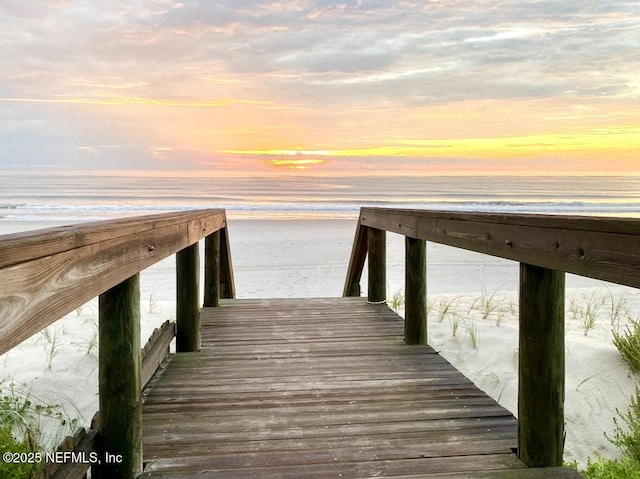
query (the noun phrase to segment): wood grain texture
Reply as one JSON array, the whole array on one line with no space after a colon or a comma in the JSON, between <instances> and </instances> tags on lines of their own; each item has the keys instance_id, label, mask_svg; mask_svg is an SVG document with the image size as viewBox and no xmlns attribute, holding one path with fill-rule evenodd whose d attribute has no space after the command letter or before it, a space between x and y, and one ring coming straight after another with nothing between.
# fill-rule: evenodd
<instances>
[{"instance_id":1,"label":"wood grain texture","mask_svg":"<svg viewBox=\"0 0 640 479\"><path fill-rule=\"evenodd\" d=\"M386 231L369 227L367 231L368 235L367 241L368 245L367 259L368 257L368 300L371 302L382 302L386 300Z\"/></svg>"},{"instance_id":2,"label":"wood grain texture","mask_svg":"<svg viewBox=\"0 0 640 479\"><path fill-rule=\"evenodd\" d=\"M34 475L32 479L81 479L85 478L89 468L88 464L81 461L73 461L69 460L68 462L48 462L43 466L42 470ZM72 452L84 454L88 461L91 454L96 452L96 430L87 430L80 427L73 436L67 436L55 451L60 452Z\"/></svg>"},{"instance_id":3,"label":"wood grain texture","mask_svg":"<svg viewBox=\"0 0 640 479\"><path fill-rule=\"evenodd\" d=\"M220 296L220 231L216 231L205 238L204 284L204 292L203 307L216 307L219 305Z\"/></svg>"},{"instance_id":4,"label":"wood grain texture","mask_svg":"<svg viewBox=\"0 0 640 479\"><path fill-rule=\"evenodd\" d=\"M220 240L220 298L232 299L236 297L235 284L232 260L229 237L229 228L227 226L221 229Z\"/></svg>"},{"instance_id":5,"label":"wood grain texture","mask_svg":"<svg viewBox=\"0 0 640 479\"><path fill-rule=\"evenodd\" d=\"M426 241L420 240L409 237L405 237L405 341L409 344L427 344L428 340L427 331L427 301L426 278Z\"/></svg>"},{"instance_id":6,"label":"wood grain texture","mask_svg":"<svg viewBox=\"0 0 640 479\"><path fill-rule=\"evenodd\" d=\"M403 344L403 320L384 304L368 304L362 298L316 299L222 300L219 307L202 310L203 348L199 353L172 354L146 389L143 407L145 478L252 478L479 477L517 478L576 477L561 470L555 477L538 472L519 474L525 467L513 452L517 442L517 424L512 415L476 387L429 346Z\"/></svg>"},{"instance_id":7,"label":"wood grain texture","mask_svg":"<svg viewBox=\"0 0 640 479\"><path fill-rule=\"evenodd\" d=\"M0 236L0 268L72 250L124 236L130 236L179 224L188 224L194 242L209 233L227 226L225 211L221 209L211 209L186 212L167 213L141 216L63 226Z\"/></svg>"},{"instance_id":8,"label":"wood grain texture","mask_svg":"<svg viewBox=\"0 0 640 479\"><path fill-rule=\"evenodd\" d=\"M199 351L201 346L201 331L199 297L199 284L200 274L198 245L194 244L176 253L176 290L177 294L176 307L176 348L178 352L188 352Z\"/></svg>"},{"instance_id":9,"label":"wood grain texture","mask_svg":"<svg viewBox=\"0 0 640 479\"><path fill-rule=\"evenodd\" d=\"M354 296L359 297L361 294L361 289L360 282L367 254L367 243L368 235L367 228L361 225L359 220L356 230L349 263L343 293L344 297Z\"/></svg>"},{"instance_id":10,"label":"wood grain texture","mask_svg":"<svg viewBox=\"0 0 640 479\"><path fill-rule=\"evenodd\" d=\"M0 355L65 315L145 268L190 245L226 224L223 210L206 210L181 214L159 215L81 225L6 237L0 238L0 252L4 266L0 271Z\"/></svg>"},{"instance_id":11,"label":"wood grain texture","mask_svg":"<svg viewBox=\"0 0 640 479\"><path fill-rule=\"evenodd\" d=\"M564 427L565 365L565 324L564 317L565 277L564 273L521 263L520 269L519 332L519 392L518 412L519 422L519 457L530 467L541 467L560 466L563 462Z\"/></svg>"},{"instance_id":12,"label":"wood grain texture","mask_svg":"<svg viewBox=\"0 0 640 479\"><path fill-rule=\"evenodd\" d=\"M135 479L142 470L142 426L140 321L140 282L138 273L99 296L99 392L100 432L98 441L99 451L121 456L123 461L110 463L104 462L98 468L98 478L103 479L115 477L126 479Z\"/></svg>"},{"instance_id":13,"label":"wood grain texture","mask_svg":"<svg viewBox=\"0 0 640 479\"><path fill-rule=\"evenodd\" d=\"M576 471L565 468L538 468L536 469L518 469L483 471L462 471L451 473L430 473L394 475L382 475L377 470L375 476L367 475L341 475L337 477L368 479L375 477L383 477L389 479L579 479L583 478ZM204 479L226 477L209 471L187 472L173 472L160 473L144 473L139 477L144 478L167 479ZM269 475L260 475L256 472L247 469L246 475L237 474L228 477L245 479L258 478L269 478ZM286 474L278 477L286 478L309 477L290 475ZM317 470L309 472L317 475ZM316 477L334 477L333 475Z\"/></svg>"},{"instance_id":14,"label":"wood grain texture","mask_svg":"<svg viewBox=\"0 0 640 479\"><path fill-rule=\"evenodd\" d=\"M640 287L640 220L630 219L601 218L557 215L473 213L371 208L361 208L359 223L364 226L381 229L411 237L444 244L542 267L571 273L634 287Z\"/></svg>"},{"instance_id":15,"label":"wood grain texture","mask_svg":"<svg viewBox=\"0 0 640 479\"><path fill-rule=\"evenodd\" d=\"M155 329L148 341L142 349L141 354L142 359L141 372L141 387L144 389L154 375L158 368L169 354L170 350L170 344L175 337L175 323L166 320L160 327Z\"/></svg>"}]
</instances>

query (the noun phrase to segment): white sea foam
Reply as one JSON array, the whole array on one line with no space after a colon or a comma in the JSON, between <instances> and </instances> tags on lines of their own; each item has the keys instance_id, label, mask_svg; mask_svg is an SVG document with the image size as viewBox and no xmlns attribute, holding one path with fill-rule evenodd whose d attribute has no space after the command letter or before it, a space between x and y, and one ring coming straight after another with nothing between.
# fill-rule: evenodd
<instances>
[{"instance_id":1,"label":"white sea foam","mask_svg":"<svg viewBox=\"0 0 640 479\"><path fill-rule=\"evenodd\" d=\"M382 178L361 177L343 178L218 178L191 176L179 177L86 175L18 174L0 173L0 219L28 221L50 220L61 221L82 221L172 211L206 208L225 208L230 218L276 219L289 218L356 218L361 206L372 206L460 211L481 211L509 213L569 214L640 217L640 177L512 177L404 177Z\"/></svg>"}]
</instances>

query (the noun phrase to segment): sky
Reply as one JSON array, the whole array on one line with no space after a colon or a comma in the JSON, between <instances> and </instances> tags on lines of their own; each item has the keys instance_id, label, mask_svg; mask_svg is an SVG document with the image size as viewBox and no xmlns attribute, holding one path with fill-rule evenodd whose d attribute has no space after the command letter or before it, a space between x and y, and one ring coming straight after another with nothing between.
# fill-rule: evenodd
<instances>
[{"instance_id":1,"label":"sky","mask_svg":"<svg viewBox=\"0 0 640 479\"><path fill-rule=\"evenodd\" d=\"M341 1L155 0L124 1L1 0L0 17L0 169L202 171L214 175L286 174L341 175L544 173L591 174L640 173L640 1L492 0L345 0Z\"/></svg>"}]
</instances>

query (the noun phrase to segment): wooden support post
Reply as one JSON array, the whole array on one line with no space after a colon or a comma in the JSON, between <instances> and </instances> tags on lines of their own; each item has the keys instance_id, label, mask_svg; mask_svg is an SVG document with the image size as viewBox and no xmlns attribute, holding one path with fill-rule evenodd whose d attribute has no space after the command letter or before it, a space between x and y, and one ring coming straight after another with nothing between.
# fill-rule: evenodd
<instances>
[{"instance_id":1,"label":"wooden support post","mask_svg":"<svg viewBox=\"0 0 640 479\"><path fill-rule=\"evenodd\" d=\"M102 453L102 463L97 470L100 478L136 478L142 471L142 415L141 392L140 306L139 273L99 296L99 375L100 449ZM105 454L109 454L113 462L107 463Z\"/></svg>"},{"instance_id":2,"label":"wooden support post","mask_svg":"<svg viewBox=\"0 0 640 479\"><path fill-rule=\"evenodd\" d=\"M563 462L565 362L564 339L564 309L565 279L564 272L557 271L521 263L520 268L519 390L518 412L519 426L519 457L530 467L544 467L561 466Z\"/></svg>"},{"instance_id":3,"label":"wooden support post","mask_svg":"<svg viewBox=\"0 0 640 479\"><path fill-rule=\"evenodd\" d=\"M347 295L345 296L350 297L360 297L362 293L361 290L361 285L358 283L353 282L355 283L351 283L351 285Z\"/></svg>"},{"instance_id":4,"label":"wooden support post","mask_svg":"<svg viewBox=\"0 0 640 479\"><path fill-rule=\"evenodd\" d=\"M199 257L198 242L183 249L176 254L177 287L176 324L176 352L190 352L199 351L201 347L201 333L199 299Z\"/></svg>"},{"instance_id":5,"label":"wooden support post","mask_svg":"<svg viewBox=\"0 0 640 479\"><path fill-rule=\"evenodd\" d=\"M372 228L368 228L368 301L373 302L382 302L386 301L386 231Z\"/></svg>"},{"instance_id":6,"label":"wooden support post","mask_svg":"<svg viewBox=\"0 0 640 479\"><path fill-rule=\"evenodd\" d=\"M427 344L427 315L426 292L426 242L422 240L406 237L405 242L405 338L406 344Z\"/></svg>"},{"instance_id":7,"label":"wooden support post","mask_svg":"<svg viewBox=\"0 0 640 479\"><path fill-rule=\"evenodd\" d=\"M228 227L226 227L220 230L220 276L219 297L227 299L235 299L235 288L229 238Z\"/></svg>"},{"instance_id":8,"label":"wooden support post","mask_svg":"<svg viewBox=\"0 0 640 479\"><path fill-rule=\"evenodd\" d=\"M343 289L343 297L360 297L362 292L360 283L365 262L366 261L368 245L368 227L358 224L356 230L350 259L346 277L345 285Z\"/></svg>"},{"instance_id":9,"label":"wooden support post","mask_svg":"<svg viewBox=\"0 0 640 479\"><path fill-rule=\"evenodd\" d=\"M220 231L218 230L205 238L205 262L204 291L204 301L203 305L206 307L215 307L219 306L220 292Z\"/></svg>"}]
</instances>

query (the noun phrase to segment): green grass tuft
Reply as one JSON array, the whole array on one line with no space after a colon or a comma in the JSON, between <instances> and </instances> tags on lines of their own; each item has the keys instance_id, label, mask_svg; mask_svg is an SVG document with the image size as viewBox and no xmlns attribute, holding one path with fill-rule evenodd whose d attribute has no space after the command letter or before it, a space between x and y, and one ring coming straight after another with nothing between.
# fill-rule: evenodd
<instances>
[{"instance_id":1,"label":"green grass tuft","mask_svg":"<svg viewBox=\"0 0 640 479\"><path fill-rule=\"evenodd\" d=\"M640 464L640 386L636 385L635 394L631 399L629 409L625 415L616 410L618 417L613 419L614 425L614 434L612 438L607 437L611 443L619 448L636 463Z\"/></svg>"},{"instance_id":2,"label":"green grass tuft","mask_svg":"<svg viewBox=\"0 0 640 479\"><path fill-rule=\"evenodd\" d=\"M13 453L45 453L45 448L41 425L42 420L46 418L53 420L62 428L60 435L64 436L66 431L74 431L77 425L77 420L69 418L57 404L47 404L37 400L28 393L23 391L11 380L7 385L5 381L0 381L0 455L8 452ZM10 479L28 479L43 466L36 463L30 464L24 461L14 463L0 462L0 477Z\"/></svg>"},{"instance_id":3,"label":"green grass tuft","mask_svg":"<svg viewBox=\"0 0 640 479\"><path fill-rule=\"evenodd\" d=\"M0 428L0 456L8 452L13 453L35 453L40 451L39 447L34 444L33 439L28 436L17 440L10 425L2 425ZM0 459L0 477L8 479L29 479L43 466L38 463L30 463L26 462L8 463Z\"/></svg>"},{"instance_id":4,"label":"green grass tuft","mask_svg":"<svg viewBox=\"0 0 640 479\"><path fill-rule=\"evenodd\" d=\"M587 469L581 472L582 476L587 479L640 479L640 464L627 457L618 460L607 460L600 458L595 462L588 461Z\"/></svg>"},{"instance_id":5,"label":"green grass tuft","mask_svg":"<svg viewBox=\"0 0 640 479\"><path fill-rule=\"evenodd\" d=\"M397 313L400 309L404 307L405 300L404 296L401 291L396 291L392 296L390 300L389 301L389 306Z\"/></svg>"},{"instance_id":6,"label":"green grass tuft","mask_svg":"<svg viewBox=\"0 0 640 479\"><path fill-rule=\"evenodd\" d=\"M631 399L631 404L627 413L623 415L616 409L617 417L613 419L614 425L614 434L612 439L605 433L608 440L623 452L623 458L614 460L599 458L593 462L589 459L585 470L579 472L585 479L616 479L620 478L631 479L640 479L640 387L636 385L635 394ZM576 462L564 465L577 469Z\"/></svg>"},{"instance_id":7,"label":"green grass tuft","mask_svg":"<svg viewBox=\"0 0 640 479\"><path fill-rule=\"evenodd\" d=\"M623 332L613 332L613 342L631 369L636 372L640 371L640 321L631 318L631 326L627 326Z\"/></svg>"}]
</instances>

